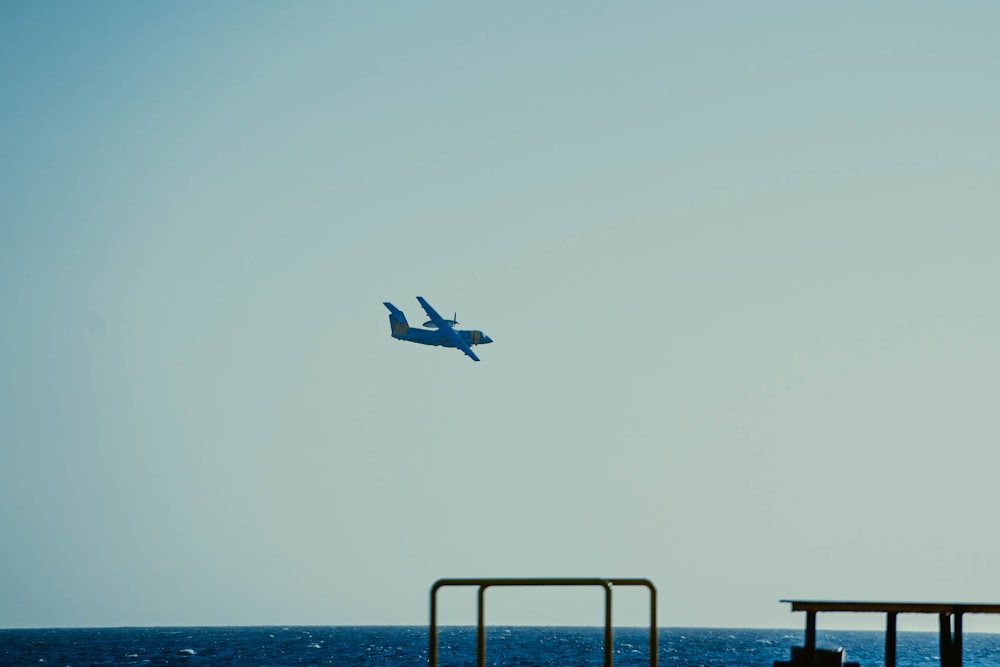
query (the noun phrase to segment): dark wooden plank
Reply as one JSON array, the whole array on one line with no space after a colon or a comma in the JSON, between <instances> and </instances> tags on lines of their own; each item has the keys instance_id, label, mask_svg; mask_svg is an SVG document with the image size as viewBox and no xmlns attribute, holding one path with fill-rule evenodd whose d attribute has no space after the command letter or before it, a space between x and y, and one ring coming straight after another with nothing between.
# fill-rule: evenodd
<instances>
[{"instance_id":1,"label":"dark wooden plank","mask_svg":"<svg viewBox=\"0 0 1000 667\"><path fill-rule=\"evenodd\" d=\"M876 612L952 614L959 613L977 613L1000 614L1000 604L994 603L940 602L903 602L881 601L830 601L802 600L780 600L792 605L792 611L821 612Z\"/></svg>"}]
</instances>

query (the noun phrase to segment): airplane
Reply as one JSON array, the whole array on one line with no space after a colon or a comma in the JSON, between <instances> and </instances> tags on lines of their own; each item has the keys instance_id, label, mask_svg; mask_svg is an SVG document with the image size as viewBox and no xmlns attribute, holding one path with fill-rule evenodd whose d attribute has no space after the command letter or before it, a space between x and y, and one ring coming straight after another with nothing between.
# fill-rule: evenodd
<instances>
[{"instance_id":1,"label":"airplane","mask_svg":"<svg viewBox=\"0 0 1000 667\"><path fill-rule=\"evenodd\" d=\"M390 313L389 317L392 338L422 344L458 348L475 361L480 362L479 358L472 350L470 346L493 343L492 339L479 330L457 330L453 327L458 324L457 319L444 319L422 296L416 296L418 301L430 319L422 325L431 329L425 329L410 327L403 312L389 302L383 302Z\"/></svg>"}]
</instances>

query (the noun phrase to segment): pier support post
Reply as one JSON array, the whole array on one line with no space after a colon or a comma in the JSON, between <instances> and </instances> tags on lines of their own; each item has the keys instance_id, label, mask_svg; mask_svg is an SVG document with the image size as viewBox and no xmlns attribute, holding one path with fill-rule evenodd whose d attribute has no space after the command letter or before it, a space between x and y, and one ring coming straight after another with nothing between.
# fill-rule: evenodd
<instances>
[{"instance_id":1,"label":"pier support post","mask_svg":"<svg viewBox=\"0 0 1000 667\"><path fill-rule=\"evenodd\" d=\"M885 663L886 667L895 667L896 661L896 642L897 616L897 612L888 612L887 617L885 645Z\"/></svg>"},{"instance_id":2,"label":"pier support post","mask_svg":"<svg viewBox=\"0 0 1000 667\"><path fill-rule=\"evenodd\" d=\"M807 665L812 665L814 660L816 644L816 611L807 611L806 621L805 642L805 653L804 655Z\"/></svg>"},{"instance_id":3,"label":"pier support post","mask_svg":"<svg viewBox=\"0 0 1000 667\"><path fill-rule=\"evenodd\" d=\"M612 605L612 583L605 583L605 618L604 641L604 667L612 667L613 663L613 648Z\"/></svg>"},{"instance_id":4,"label":"pier support post","mask_svg":"<svg viewBox=\"0 0 1000 667\"><path fill-rule=\"evenodd\" d=\"M939 618L940 652L940 663L942 667L953 667L952 662L953 651L952 649L951 616L947 613L940 613Z\"/></svg>"},{"instance_id":5,"label":"pier support post","mask_svg":"<svg viewBox=\"0 0 1000 667\"><path fill-rule=\"evenodd\" d=\"M486 642L485 633L484 604L484 600L486 585L480 585L478 589L477 631L477 667L485 667Z\"/></svg>"},{"instance_id":6,"label":"pier support post","mask_svg":"<svg viewBox=\"0 0 1000 667\"><path fill-rule=\"evenodd\" d=\"M953 654L953 663L954 667L962 667L963 656L962 641L962 619L963 615L961 611L957 611L954 616Z\"/></svg>"}]
</instances>

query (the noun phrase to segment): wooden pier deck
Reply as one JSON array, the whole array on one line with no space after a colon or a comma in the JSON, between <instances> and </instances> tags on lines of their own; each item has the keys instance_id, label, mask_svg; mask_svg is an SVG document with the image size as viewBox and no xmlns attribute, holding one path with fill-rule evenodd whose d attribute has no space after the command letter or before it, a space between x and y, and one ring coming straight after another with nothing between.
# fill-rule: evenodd
<instances>
[{"instance_id":1,"label":"wooden pier deck","mask_svg":"<svg viewBox=\"0 0 1000 667\"><path fill-rule=\"evenodd\" d=\"M940 663L942 667L962 667L962 619L964 614L1000 614L1000 604L967 603L914 602L822 601L804 600L781 600L791 605L791 611L806 611L805 649L808 656L816 649L816 614L823 612L886 613L885 658L885 667L896 667L896 638L897 616L904 613L935 614L939 615L940 641Z\"/></svg>"}]
</instances>

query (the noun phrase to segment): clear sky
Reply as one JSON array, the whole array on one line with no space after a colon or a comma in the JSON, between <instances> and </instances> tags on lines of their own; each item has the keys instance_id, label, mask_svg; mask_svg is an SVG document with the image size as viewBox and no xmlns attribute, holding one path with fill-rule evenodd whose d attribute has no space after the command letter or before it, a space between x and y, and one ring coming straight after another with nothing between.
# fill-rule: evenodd
<instances>
[{"instance_id":1,"label":"clear sky","mask_svg":"<svg viewBox=\"0 0 1000 667\"><path fill-rule=\"evenodd\" d=\"M801 626L779 598L1000 601L996 483L1000 460L1000 311L1000 131L1000 8L993 2L564 3L389 2L4 2L0 23L0 627L209 624L425 624L428 588L439 576L648 576L659 586L663 626ZM457 351L394 342L382 301L392 301L420 324L417 295L495 338L477 365ZM595 592L493 591L491 622L600 623ZM443 597L445 620L474 623L472 597L455 592ZM621 622L644 622L644 596L623 591Z\"/></svg>"}]
</instances>

